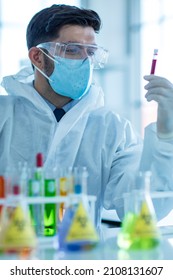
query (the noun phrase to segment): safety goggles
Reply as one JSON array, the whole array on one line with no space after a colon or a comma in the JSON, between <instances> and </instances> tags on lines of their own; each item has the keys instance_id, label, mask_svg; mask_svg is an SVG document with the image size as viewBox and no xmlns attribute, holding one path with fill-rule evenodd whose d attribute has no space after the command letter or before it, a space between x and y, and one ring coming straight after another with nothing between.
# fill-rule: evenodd
<instances>
[{"instance_id":1,"label":"safety goggles","mask_svg":"<svg viewBox=\"0 0 173 280\"><path fill-rule=\"evenodd\" d=\"M39 48L47 50L51 56L55 57L71 59L72 60L81 60L81 64L88 57L91 61L93 65L93 68L96 69L103 68L107 61L108 57L108 50L105 49L96 45L90 44L72 43L46 42L38 45L36 46Z\"/></svg>"}]
</instances>

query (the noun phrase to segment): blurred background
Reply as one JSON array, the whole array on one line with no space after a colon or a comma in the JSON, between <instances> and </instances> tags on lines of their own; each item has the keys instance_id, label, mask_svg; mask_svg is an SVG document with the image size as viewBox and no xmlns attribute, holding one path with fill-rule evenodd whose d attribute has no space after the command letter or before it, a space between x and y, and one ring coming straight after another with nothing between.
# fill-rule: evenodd
<instances>
[{"instance_id":1,"label":"blurred background","mask_svg":"<svg viewBox=\"0 0 173 280\"><path fill-rule=\"evenodd\" d=\"M110 54L108 63L104 69L95 71L95 81L101 85L105 94L105 102L111 109L119 113L130 120L134 125L138 132L143 135L145 126L156 118L156 104L153 102L147 103L144 98L145 94L143 76L150 73L151 63L153 56L153 51L155 48L159 49L158 59L155 74L163 76L173 81L173 55L172 51L173 47L172 33L173 29L173 0L72 0L55 1L49 0L14 0L0 0L0 81L3 76L14 74L22 67L28 63L28 58L25 35L27 25L33 15L43 8L55 4L68 4L96 10L99 14L102 20L102 28L99 35L97 35L97 43L102 46L108 49ZM0 94L5 94L2 90Z\"/></svg>"}]
</instances>

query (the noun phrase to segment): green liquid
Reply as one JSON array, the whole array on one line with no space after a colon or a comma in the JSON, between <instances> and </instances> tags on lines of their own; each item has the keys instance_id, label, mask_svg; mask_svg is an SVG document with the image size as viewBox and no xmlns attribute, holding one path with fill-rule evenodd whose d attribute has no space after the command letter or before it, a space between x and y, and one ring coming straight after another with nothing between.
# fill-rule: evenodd
<instances>
[{"instance_id":1,"label":"green liquid","mask_svg":"<svg viewBox=\"0 0 173 280\"><path fill-rule=\"evenodd\" d=\"M44 235L47 236L53 236L56 234L57 230L57 207L55 203L46 203L44 206ZM56 196L56 183L55 179L45 179L44 182L44 193L45 197L52 197Z\"/></svg>"},{"instance_id":2,"label":"green liquid","mask_svg":"<svg viewBox=\"0 0 173 280\"><path fill-rule=\"evenodd\" d=\"M129 212L125 217L122 223L122 227L118 235L117 243L118 243L119 248L127 250L130 249L131 246L133 242L133 237L132 235L134 228L136 220L136 215L133 213Z\"/></svg>"},{"instance_id":3,"label":"green liquid","mask_svg":"<svg viewBox=\"0 0 173 280\"><path fill-rule=\"evenodd\" d=\"M136 223L138 223L138 217L136 214L132 213L129 212L125 217L123 222L122 225L121 231L119 233L117 241L119 248L126 250L147 250L152 249L156 247L160 244L160 237L157 231L153 232L152 236L147 236L148 234L144 232L143 236L139 235L138 237L138 234L136 230Z\"/></svg>"},{"instance_id":4,"label":"green liquid","mask_svg":"<svg viewBox=\"0 0 173 280\"><path fill-rule=\"evenodd\" d=\"M43 217L43 208L41 204L31 204L30 206L29 204L30 215L32 226L34 227L36 235L38 236L42 236L43 234L43 223L42 225ZM29 193L27 194L31 197L39 197L41 192L41 188L40 181L34 179L30 179L28 183Z\"/></svg>"},{"instance_id":5,"label":"green liquid","mask_svg":"<svg viewBox=\"0 0 173 280\"><path fill-rule=\"evenodd\" d=\"M130 249L135 250L148 250L154 248L158 246L160 242L159 238L148 238L144 237L146 238L136 238L136 240L134 240L130 248Z\"/></svg>"}]
</instances>

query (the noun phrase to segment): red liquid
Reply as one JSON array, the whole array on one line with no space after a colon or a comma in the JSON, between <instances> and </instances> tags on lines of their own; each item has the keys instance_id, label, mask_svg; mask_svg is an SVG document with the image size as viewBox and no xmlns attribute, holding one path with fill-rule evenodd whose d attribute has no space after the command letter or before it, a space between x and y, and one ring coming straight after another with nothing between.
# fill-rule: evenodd
<instances>
[{"instance_id":1,"label":"red liquid","mask_svg":"<svg viewBox=\"0 0 173 280\"><path fill-rule=\"evenodd\" d=\"M36 156L36 166L38 167L42 167L43 165L43 157L42 153L38 153Z\"/></svg>"},{"instance_id":2,"label":"red liquid","mask_svg":"<svg viewBox=\"0 0 173 280\"><path fill-rule=\"evenodd\" d=\"M155 59L153 59L152 62L151 70L150 74L154 74L155 73L155 69L157 60Z\"/></svg>"},{"instance_id":3,"label":"red liquid","mask_svg":"<svg viewBox=\"0 0 173 280\"><path fill-rule=\"evenodd\" d=\"M1 199L5 198L5 181L3 176L0 176L0 198L3 198ZM2 210L2 205L0 205L0 215Z\"/></svg>"}]
</instances>

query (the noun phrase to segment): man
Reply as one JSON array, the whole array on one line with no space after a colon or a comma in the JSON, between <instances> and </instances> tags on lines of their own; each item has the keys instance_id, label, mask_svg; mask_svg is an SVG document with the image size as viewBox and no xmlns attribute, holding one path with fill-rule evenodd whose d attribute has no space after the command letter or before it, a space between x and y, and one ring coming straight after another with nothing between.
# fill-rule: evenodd
<instances>
[{"instance_id":1,"label":"man","mask_svg":"<svg viewBox=\"0 0 173 280\"><path fill-rule=\"evenodd\" d=\"M169 118L164 102L158 100L158 120L157 125L161 140L153 128L148 128L146 139L150 138L150 146L144 145L144 151L141 159L143 145L141 140L135 133L130 122L113 113L105 108L103 94L100 88L92 84L93 69L103 67L107 58L107 51L96 45L95 33L99 32L101 21L97 13L93 11L65 5L54 5L37 13L31 20L27 29L27 41L29 56L33 68L28 73L26 68L14 76L5 77L2 83L9 95L0 97L0 172L4 172L7 166L16 166L19 161L27 162L31 167L35 165L35 154L42 151L44 158L44 168L86 166L89 174L88 183L88 193L97 196L96 208L97 220L100 220L100 213L103 206L107 209L116 209L119 216L123 217L123 193L130 189L130 183L141 163L141 169L145 170L150 168L157 177L158 167L162 170L173 163L173 139L172 135L173 127L162 128ZM157 77L147 76L149 82L148 87L147 100L156 99L157 95L153 92L153 88L161 80L163 89L167 81ZM157 183L154 187L165 190L166 186L162 184L162 178L158 178ZM61 119L57 115L56 109L60 109ZM170 172L166 169L165 178ZM156 93L159 88L154 89Z\"/></svg>"}]
</instances>

